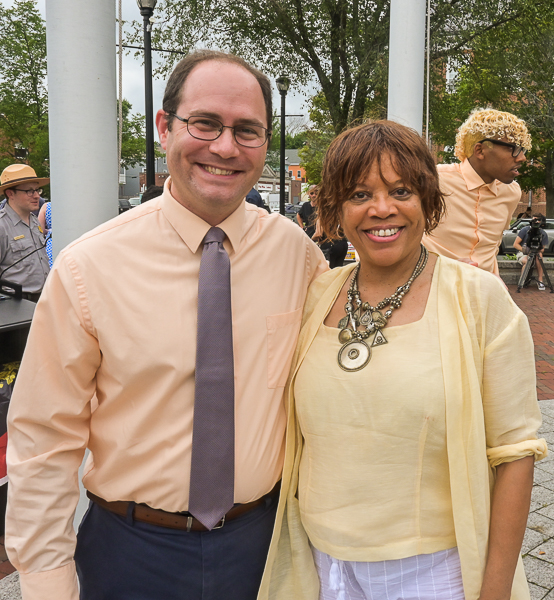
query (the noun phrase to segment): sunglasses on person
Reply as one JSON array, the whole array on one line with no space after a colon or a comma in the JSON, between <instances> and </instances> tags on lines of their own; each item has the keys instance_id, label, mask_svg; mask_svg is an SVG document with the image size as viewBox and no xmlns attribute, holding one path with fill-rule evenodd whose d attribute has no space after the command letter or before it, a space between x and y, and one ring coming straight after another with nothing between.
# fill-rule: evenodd
<instances>
[{"instance_id":1,"label":"sunglasses on person","mask_svg":"<svg viewBox=\"0 0 554 600\"><path fill-rule=\"evenodd\" d=\"M527 149L521 146L511 143L507 143L499 140L486 138L477 143L489 142L496 145L507 147L511 148L512 152L512 157L517 158L522 152L525 157Z\"/></svg>"}]
</instances>

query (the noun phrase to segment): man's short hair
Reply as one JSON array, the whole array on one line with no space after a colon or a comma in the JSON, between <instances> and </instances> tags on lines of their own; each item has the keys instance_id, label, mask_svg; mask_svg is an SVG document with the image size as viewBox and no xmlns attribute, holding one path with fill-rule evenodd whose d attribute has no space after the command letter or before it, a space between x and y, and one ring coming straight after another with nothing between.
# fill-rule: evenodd
<instances>
[{"instance_id":1,"label":"man's short hair","mask_svg":"<svg viewBox=\"0 0 554 600\"><path fill-rule=\"evenodd\" d=\"M491 109L475 109L457 131L456 144L454 151L455 156L461 161L472 156L476 143L486 138L495 139L507 138L510 142L531 150L531 137L523 120L510 113Z\"/></svg>"},{"instance_id":2,"label":"man's short hair","mask_svg":"<svg viewBox=\"0 0 554 600\"><path fill-rule=\"evenodd\" d=\"M168 113L167 122L170 131L173 119L172 113L176 113L181 101L181 95L186 79L194 68L205 61L215 61L231 63L241 66L255 77L259 84L262 92L266 109L267 129L271 132L273 115L272 98L272 90L270 81L267 76L257 69L248 64L245 60L236 55L207 49L202 49L189 54L178 63L171 74L166 86L163 101L163 110Z\"/></svg>"},{"instance_id":3,"label":"man's short hair","mask_svg":"<svg viewBox=\"0 0 554 600\"><path fill-rule=\"evenodd\" d=\"M531 218L534 219L540 220L541 222L541 226L543 226L546 224L546 220L545 216L541 213L539 212L535 212L537 213L533 213Z\"/></svg>"}]
</instances>

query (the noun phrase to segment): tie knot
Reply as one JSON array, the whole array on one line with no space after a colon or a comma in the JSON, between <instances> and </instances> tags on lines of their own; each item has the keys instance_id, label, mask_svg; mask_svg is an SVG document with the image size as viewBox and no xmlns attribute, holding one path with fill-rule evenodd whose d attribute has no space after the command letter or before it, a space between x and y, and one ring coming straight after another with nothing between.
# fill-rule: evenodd
<instances>
[{"instance_id":1,"label":"tie knot","mask_svg":"<svg viewBox=\"0 0 554 600\"><path fill-rule=\"evenodd\" d=\"M207 233L203 241L204 244L215 242L222 243L226 236L225 232L221 229L217 227L212 227Z\"/></svg>"}]
</instances>

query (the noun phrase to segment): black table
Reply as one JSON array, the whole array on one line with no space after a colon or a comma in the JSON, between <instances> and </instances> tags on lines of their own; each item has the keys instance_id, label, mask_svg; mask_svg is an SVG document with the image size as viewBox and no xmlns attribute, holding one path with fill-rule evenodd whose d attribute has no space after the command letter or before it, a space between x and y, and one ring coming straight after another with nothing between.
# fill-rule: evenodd
<instances>
[{"instance_id":1,"label":"black table","mask_svg":"<svg viewBox=\"0 0 554 600\"><path fill-rule=\"evenodd\" d=\"M4 300L0 300L0 363L21 360L25 346L36 304L27 300L9 298Z\"/></svg>"}]
</instances>

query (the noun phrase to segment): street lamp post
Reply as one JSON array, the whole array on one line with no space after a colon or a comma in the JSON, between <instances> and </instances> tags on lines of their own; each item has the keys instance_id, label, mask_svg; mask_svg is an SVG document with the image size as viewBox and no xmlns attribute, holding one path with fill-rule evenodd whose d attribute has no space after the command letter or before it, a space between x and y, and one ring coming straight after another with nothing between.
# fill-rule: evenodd
<instances>
[{"instance_id":1,"label":"street lamp post","mask_svg":"<svg viewBox=\"0 0 554 600\"><path fill-rule=\"evenodd\" d=\"M290 79L286 76L281 76L276 79L277 87L281 96L281 124L280 147L280 214L285 215L285 115L286 95L290 86Z\"/></svg>"},{"instance_id":2,"label":"street lamp post","mask_svg":"<svg viewBox=\"0 0 554 600\"><path fill-rule=\"evenodd\" d=\"M137 0L137 4L143 17L144 27L144 56L145 78L145 106L146 150L146 188L155 184L154 142L153 113L152 71L151 46L151 24L150 20L158 0Z\"/></svg>"}]
</instances>

